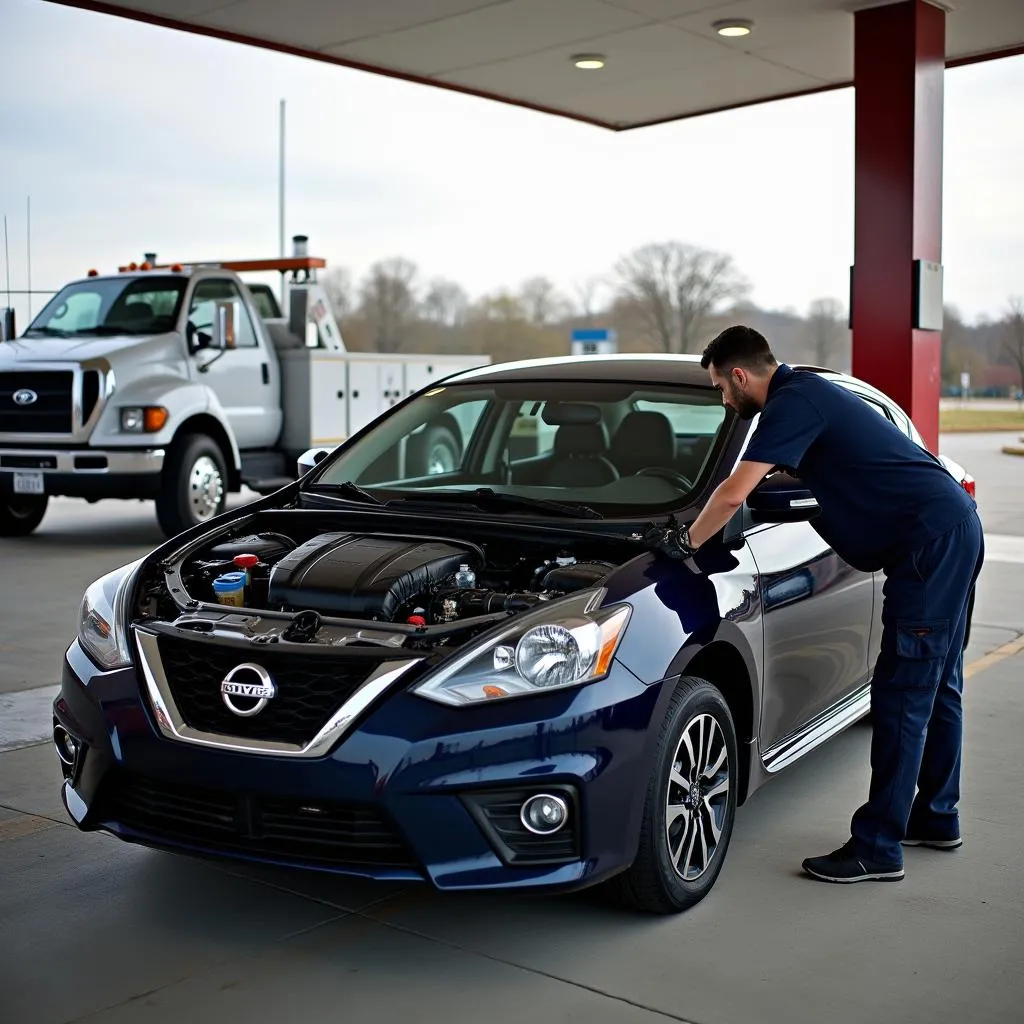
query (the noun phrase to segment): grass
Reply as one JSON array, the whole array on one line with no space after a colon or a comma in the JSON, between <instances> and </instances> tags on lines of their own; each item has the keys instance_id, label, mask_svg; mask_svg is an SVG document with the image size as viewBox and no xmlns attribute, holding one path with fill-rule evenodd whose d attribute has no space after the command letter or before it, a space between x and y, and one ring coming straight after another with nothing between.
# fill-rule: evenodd
<instances>
[{"instance_id":1,"label":"grass","mask_svg":"<svg viewBox=\"0 0 1024 1024\"><path fill-rule=\"evenodd\" d=\"M1024 430L1024 410L998 409L940 409L940 432L998 431Z\"/></svg>"}]
</instances>

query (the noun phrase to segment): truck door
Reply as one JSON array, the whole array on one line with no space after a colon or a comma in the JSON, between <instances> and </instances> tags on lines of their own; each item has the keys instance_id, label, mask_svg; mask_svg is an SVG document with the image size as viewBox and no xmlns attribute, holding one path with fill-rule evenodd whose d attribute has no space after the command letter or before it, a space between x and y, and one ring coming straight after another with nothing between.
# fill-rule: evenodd
<instances>
[{"instance_id":1,"label":"truck door","mask_svg":"<svg viewBox=\"0 0 1024 1024\"><path fill-rule=\"evenodd\" d=\"M209 278L199 281L193 292L187 320L197 331L208 332L212 329L215 302L231 301L239 305L238 328L235 348L219 352L203 349L193 355L198 380L211 386L225 412L239 448L249 450L270 447L277 441L281 429L280 384L277 361L267 351L252 322L248 306L244 301L236 283L230 279Z\"/></svg>"}]
</instances>

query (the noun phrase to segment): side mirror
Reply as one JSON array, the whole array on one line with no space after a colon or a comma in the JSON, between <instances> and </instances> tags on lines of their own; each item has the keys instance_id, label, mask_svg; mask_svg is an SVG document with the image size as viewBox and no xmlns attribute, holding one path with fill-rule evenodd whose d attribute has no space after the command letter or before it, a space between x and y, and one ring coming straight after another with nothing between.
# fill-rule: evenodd
<instances>
[{"instance_id":1,"label":"side mirror","mask_svg":"<svg viewBox=\"0 0 1024 1024\"><path fill-rule=\"evenodd\" d=\"M219 301L214 304L214 312L209 347L218 350L230 350L236 347L238 334L239 314L238 304L233 301Z\"/></svg>"},{"instance_id":2,"label":"side mirror","mask_svg":"<svg viewBox=\"0 0 1024 1024\"><path fill-rule=\"evenodd\" d=\"M812 494L798 478L785 472L777 472L768 477L748 496L747 503L754 523L775 523L808 521L814 518L820 510L817 501Z\"/></svg>"},{"instance_id":3,"label":"side mirror","mask_svg":"<svg viewBox=\"0 0 1024 1024\"><path fill-rule=\"evenodd\" d=\"M309 449L299 456L297 462L298 476L301 477L306 474L322 461L331 453L332 449L319 447Z\"/></svg>"},{"instance_id":4,"label":"side mirror","mask_svg":"<svg viewBox=\"0 0 1024 1024\"><path fill-rule=\"evenodd\" d=\"M9 307L0 310L0 342L12 341L16 335L16 329L15 310Z\"/></svg>"}]
</instances>

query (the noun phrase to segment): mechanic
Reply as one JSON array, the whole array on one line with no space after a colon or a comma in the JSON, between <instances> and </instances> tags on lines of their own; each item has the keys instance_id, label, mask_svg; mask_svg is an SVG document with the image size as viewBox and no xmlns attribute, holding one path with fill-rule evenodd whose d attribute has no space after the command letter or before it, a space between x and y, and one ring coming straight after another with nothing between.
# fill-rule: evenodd
<instances>
[{"instance_id":1,"label":"mechanic","mask_svg":"<svg viewBox=\"0 0 1024 1024\"><path fill-rule=\"evenodd\" d=\"M654 544L671 557L688 558L725 526L765 475L780 467L797 474L816 499L821 510L811 524L839 556L859 571L884 571L883 634L871 685L872 714L871 777L868 800L853 814L850 839L836 852L803 860L803 869L815 879L843 883L904 878L902 845L921 845L944 850L961 846L958 810L962 739L963 646L970 596L984 559L983 533L975 502L937 459L852 393L812 371L800 371L776 360L765 338L752 328L734 325L709 343L701 359L725 405L745 420L761 415L740 462L730 477L719 486L690 527L664 529Z\"/></svg>"}]
</instances>

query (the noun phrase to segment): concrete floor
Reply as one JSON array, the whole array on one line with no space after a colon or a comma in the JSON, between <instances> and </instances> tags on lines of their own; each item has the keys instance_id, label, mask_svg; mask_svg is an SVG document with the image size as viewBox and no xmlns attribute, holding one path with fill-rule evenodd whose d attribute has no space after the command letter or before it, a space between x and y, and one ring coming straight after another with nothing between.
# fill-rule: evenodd
<instances>
[{"instance_id":1,"label":"concrete floor","mask_svg":"<svg viewBox=\"0 0 1024 1024\"><path fill-rule=\"evenodd\" d=\"M784 773L740 810L727 862L712 895L688 914L657 920L609 909L593 894L554 898L472 895L438 896L425 886L389 887L279 871L210 864L132 847L107 836L81 834L68 825L57 794L59 773L49 744L19 745L0 754L0 1020L5 1024L100 1022L343 1021L348 1024L410 1018L419 1021L647 1022L668 1019L702 1024L887 1022L1024 1021L1024 885L1018 844L1024 813L1024 763L1018 755L1024 722L1021 656L1006 653L1024 630L1019 564L1024 560L1024 461L999 455L999 435L944 437L943 448L978 477L980 505L997 554L982 573L967 688L962 851L908 850L903 883L841 887L812 882L798 871L803 856L830 850L847 837L849 816L867 790L869 727L859 724ZM20 581L0 594L0 726L26 687L51 686L86 583L107 568L136 557L159 540L149 506L86 505L60 502L31 540L0 543L4 580Z\"/></svg>"}]
</instances>

